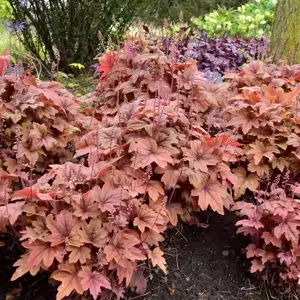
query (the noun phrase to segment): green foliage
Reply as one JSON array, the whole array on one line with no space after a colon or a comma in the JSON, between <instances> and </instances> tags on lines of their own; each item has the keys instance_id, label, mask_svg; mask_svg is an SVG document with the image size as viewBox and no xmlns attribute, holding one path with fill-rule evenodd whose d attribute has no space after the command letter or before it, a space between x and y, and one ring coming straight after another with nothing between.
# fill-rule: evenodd
<instances>
[{"instance_id":1,"label":"green foliage","mask_svg":"<svg viewBox=\"0 0 300 300\"><path fill-rule=\"evenodd\" d=\"M193 22L202 30L206 31L210 37L217 37L226 35L231 36L237 35L241 37L246 38L257 36L270 35L274 16L274 11L277 0L255 0L239 7L236 9L227 9L220 7L204 17L200 17L193 19Z\"/></svg>"},{"instance_id":2,"label":"green foliage","mask_svg":"<svg viewBox=\"0 0 300 300\"><path fill-rule=\"evenodd\" d=\"M57 75L56 74L56 79L65 86L66 89L68 90L77 97L80 97L95 90L96 84L92 83L93 77L91 77L87 74L80 74L76 77L74 77L72 73L67 75L63 73L59 72L57 77Z\"/></svg>"},{"instance_id":3,"label":"green foliage","mask_svg":"<svg viewBox=\"0 0 300 300\"><path fill-rule=\"evenodd\" d=\"M124 33L124 29L134 17L132 13L136 1L123 0L113 1L106 1L105 6L103 1L81 0L65 1L52 1L50 6L48 0L33 0L28 2L21 8L19 4L19 0L9 0L13 8L15 17L17 21L22 22L26 19L26 29L23 33L25 46L38 58L45 64L50 66L52 61L56 61L58 57L56 49L58 49L60 60L60 68L66 72L70 71L70 63L75 62L83 64L90 65L94 57L98 54L99 50L104 50L98 48L99 43L98 32L100 30L103 36L103 42L106 43L112 34L111 28L114 28L114 39Z\"/></svg>"},{"instance_id":4,"label":"green foliage","mask_svg":"<svg viewBox=\"0 0 300 300\"><path fill-rule=\"evenodd\" d=\"M145 0L139 2L135 9L138 10L138 16L142 18L145 21L151 23L157 23L162 24L164 19L166 19L169 21L174 22L178 21L179 15L182 11L185 21L190 21L191 17L202 15L211 11L219 6L225 6L228 8L232 8L237 7L248 1L244 0L187 0L183 1L179 0Z\"/></svg>"},{"instance_id":5,"label":"green foliage","mask_svg":"<svg viewBox=\"0 0 300 300\"><path fill-rule=\"evenodd\" d=\"M18 38L14 35L10 37L10 35L9 31L5 28L4 23L5 21L9 21L14 19L13 10L8 0L0 0L0 52L1 54L4 49L10 49L11 54L12 58L12 63L16 63L18 59L20 54L20 49L21 51L23 56L26 55L26 50L24 46L25 45L20 44ZM24 57L23 57L23 61L24 61Z\"/></svg>"},{"instance_id":6,"label":"green foliage","mask_svg":"<svg viewBox=\"0 0 300 300\"><path fill-rule=\"evenodd\" d=\"M79 69L80 70L85 68L85 66L79 63L72 63L70 64L69 65L69 66L75 69Z\"/></svg>"},{"instance_id":7,"label":"green foliage","mask_svg":"<svg viewBox=\"0 0 300 300\"><path fill-rule=\"evenodd\" d=\"M0 0L0 37L2 42L2 34L4 31L3 21L8 20L13 18L12 12L12 8L7 0Z\"/></svg>"},{"instance_id":8,"label":"green foliage","mask_svg":"<svg viewBox=\"0 0 300 300\"><path fill-rule=\"evenodd\" d=\"M12 8L9 3L9 1L5 0L0 0L0 20L7 20L12 18Z\"/></svg>"},{"instance_id":9,"label":"green foliage","mask_svg":"<svg viewBox=\"0 0 300 300\"><path fill-rule=\"evenodd\" d=\"M16 63L18 61L20 54L20 50L21 48L23 59L23 61L26 61L26 54L27 52L24 46L19 42L17 37L16 36L12 36L10 39L10 35L8 31L4 30L1 32L0 30L0 52L1 54L4 49L10 49L11 54L12 58L12 63Z\"/></svg>"}]
</instances>

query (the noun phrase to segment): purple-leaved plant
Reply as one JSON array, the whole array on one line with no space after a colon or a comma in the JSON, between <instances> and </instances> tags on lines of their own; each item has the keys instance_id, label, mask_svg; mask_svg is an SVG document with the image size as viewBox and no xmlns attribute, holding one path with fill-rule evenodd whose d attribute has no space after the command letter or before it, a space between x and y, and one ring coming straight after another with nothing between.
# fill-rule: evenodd
<instances>
[{"instance_id":1,"label":"purple-leaved plant","mask_svg":"<svg viewBox=\"0 0 300 300\"><path fill-rule=\"evenodd\" d=\"M180 46L180 54L197 61L198 69L210 75L212 73L218 73L222 75L233 70L240 70L243 65L249 61L249 59L258 59L265 55L268 44L268 39L265 37L249 39L249 40L242 39L237 37L233 38L226 37L213 39L209 39L205 36L200 36L200 38L183 42Z\"/></svg>"}]
</instances>

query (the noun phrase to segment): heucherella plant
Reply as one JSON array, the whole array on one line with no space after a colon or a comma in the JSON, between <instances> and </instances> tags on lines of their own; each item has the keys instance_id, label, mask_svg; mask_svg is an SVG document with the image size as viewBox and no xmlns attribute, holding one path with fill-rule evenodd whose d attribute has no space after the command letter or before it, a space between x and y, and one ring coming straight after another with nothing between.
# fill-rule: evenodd
<instances>
[{"instance_id":1,"label":"heucherella plant","mask_svg":"<svg viewBox=\"0 0 300 300\"><path fill-rule=\"evenodd\" d=\"M8 225L19 229L20 239L26 252L14 265L18 268L11 279L15 280L26 273L34 275L41 270L48 270L52 278L59 283L57 300L75 293L81 294L89 292L95 299L114 293L118 299L123 295L124 287L132 286L141 292L140 282L144 281L141 263L149 259L153 267L158 267L166 274L167 268L163 251L160 247L164 232L168 227L177 225L179 218L190 220L192 211L211 209L222 214L233 202L230 189L236 178L229 168L230 163L236 161L239 145L227 135L222 133L212 136L205 128L205 120L202 116L226 100L228 84L219 84L213 93L213 84L207 81L198 70L194 62L177 62L170 59L156 47L146 47L142 40L129 39L125 41L123 51L107 52L101 57L98 70L100 75L97 91L83 102L70 95L56 82L37 82L32 76L7 76L1 77L0 102L1 127L0 176L0 220L2 231Z\"/></svg>"},{"instance_id":2,"label":"heucherella plant","mask_svg":"<svg viewBox=\"0 0 300 300\"><path fill-rule=\"evenodd\" d=\"M300 226L299 209L300 140L299 136L300 130L299 98L300 65L288 67L284 62L277 66L260 62L252 62L238 74L228 74L224 77L230 82L232 88L241 91L229 101L227 106L223 111L228 130L240 137L236 140L242 144L239 162L233 171L237 178L237 183L233 186L235 198L241 200L232 207L243 218L235 224L239 227L238 232L251 237L252 242L246 249L246 255L251 261L251 272L268 279L271 275L274 283L279 281L289 290L299 283L300 274L299 261L299 230ZM254 195L254 200L250 202L242 198L246 191L252 191Z\"/></svg>"},{"instance_id":3,"label":"heucherella plant","mask_svg":"<svg viewBox=\"0 0 300 300\"><path fill-rule=\"evenodd\" d=\"M80 100L68 92L57 81L42 82L35 79L30 68L21 74L3 75L10 57L4 52L0 60L0 196L0 229L14 232L16 240L20 240L25 252L17 261L13 281L28 273L33 276L42 271L47 271L58 287L57 299L81 295L104 299L114 297L121 299L129 286L142 294L146 289L145 262L167 274L167 266L162 245L165 231L181 220L191 222L193 212L210 209L221 214L232 208L245 216L238 224L243 232L253 236L253 245L248 248L249 256L255 257L253 271L274 269L273 264L282 264L281 278L296 278L297 259L298 207L299 141L299 94L300 66L272 65L254 61L238 73L224 75L225 83L215 84L207 80L197 68L197 62L181 56L176 42L170 41L169 50L166 55L160 42L151 42L142 33L139 38L128 35L117 51L107 51L99 58L97 89ZM277 185L271 192L261 184L265 179L274 182L280 172L292 172L290 179L280 179L284 188ZM257 193L256 202L238 201L249 190Z\"/></svg>"},{"instance_id":4,"label":"heucherella plant","mask_svg":"<svg viewBox=\"0 0 300 300\"><path fill-rule=\"evenodd\" d=\"M270 274L270 270L276 276L276 280L280 279L288 284L299 283L300 274L299 253L300 203L299 205L300 185L296 182L290 183L292 173L286 172L281 175L278 175L272 184L267 184L267 189L260 189L256 192L255 203L238 202L233 208L239 212L243 219L237 222L236 226L239 226L238 233L242 233L245 235L250 235L252 242L246 249L246 255L251 261L251 272L261 274Z\"/></svg>"}]
</instances>

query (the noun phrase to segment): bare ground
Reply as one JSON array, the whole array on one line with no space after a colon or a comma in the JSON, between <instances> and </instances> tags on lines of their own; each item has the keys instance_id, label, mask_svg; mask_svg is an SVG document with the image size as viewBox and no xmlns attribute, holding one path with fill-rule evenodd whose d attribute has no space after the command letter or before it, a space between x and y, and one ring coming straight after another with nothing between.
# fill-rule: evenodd
<instances>
[{"instance_id":1,"label":"bare ground","mask_svg":"<svg viewBox=\"0 0 300 300\"><path fill-rule=\"evenodd\" d=\"M268 299L264 292L257 288L254 284L253 279L248 271L248 266L244 256L244 247L248 244L244 237L236 235L236 228L235 226L236 218L234 214L229 213L224 216L209 212L199 214L200 222L204 222L208 224L209 228L203 228L195 226L183 225L178 228L168 232L164 249L169 272L168 276L163 276L161 272L157 275L152 275L153 279L150 283L147 292L144 296L134 296L130 299L151 300L231 300L263 300Z\"/></svg>"}]
</instances>

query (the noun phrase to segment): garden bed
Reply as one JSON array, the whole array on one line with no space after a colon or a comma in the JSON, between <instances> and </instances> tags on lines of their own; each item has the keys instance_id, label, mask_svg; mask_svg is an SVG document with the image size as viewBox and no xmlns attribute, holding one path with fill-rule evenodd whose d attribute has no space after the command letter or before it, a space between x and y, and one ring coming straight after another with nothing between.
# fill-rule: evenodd
<instances>
[{"instance_id":1,"label":"garden bed","mask_svg":"<svg viewBox=\"0 0 300 300\"><path fill-rule=\"evenodd\" d=\"M125 294L127 299L266 299L254 285L248 270L264 279L273 277L267 284L276 290L293 291L300 277L299 243L300 229L300 184L298 179L300 150L299 129L300 120L298 107L300 74L299 66L275 65L253 61L239 73L225 74L226 83L212 84L204 78L193 61L175 63L154 46L146 53L142 39L136 46L129 41L123 52L107 52L101 59L98 69L100 77L96 92L77 99L58 82L39 82L33 77L17 78L13 76L1 77L0 211L0 230L9 232L0 236L2 299L92 299L113 300L115 294L120 299ZM221 216L227 209L240 213L239 232L252 237L252 243L241 236L236 236L236 216L232 214ZM252 203L244 201L249 189L254 197ZM195 221L193 213L208 210L216 213L204 212L199 215L200 221ZM136 287L138 295L126 288ZM246 263L245 256L251 260L251 266ZM189 228L180 221L191 223ZM22 253L21 242L27 253ZM15 274L13 264L18 266Z\"/></svg>"},{"instance_id":2,"label":"garden bed","mask_svg":"<svg viewBox=\"0 0 300 300\"><path fill-rule=\"evenodd\" d=\"M244 253L243 249L248 245L243 236L235 235L236 229L234 225L236 218L232 213L224 216L209 212L204 212L199 215L199 221L210 226L205 228L194 225L181 225L167 232L164 248L169 273L166 277L160 271L158 275L153 268L149 276L154 278L149 281L148 288L144 295L131 294L127 299L153 300L152 299L166 300L170 299L179 300L185 299L189 300L246 299L262 300L267 298L254 286L253 279L248 272L249 266L245 264ZM34 277L27 275L14 282L9 281L14 271L13 264L19 257L20 251L9 234L5 234L5 241L6 245L0 249L0 261L1 269L0 278L1 282L0 291L0 299L45 300L55 300L56 289L48 281L48 275L41 273ZM75 299L72 295L69 299Z\"/></svg>"}]
</instances>

